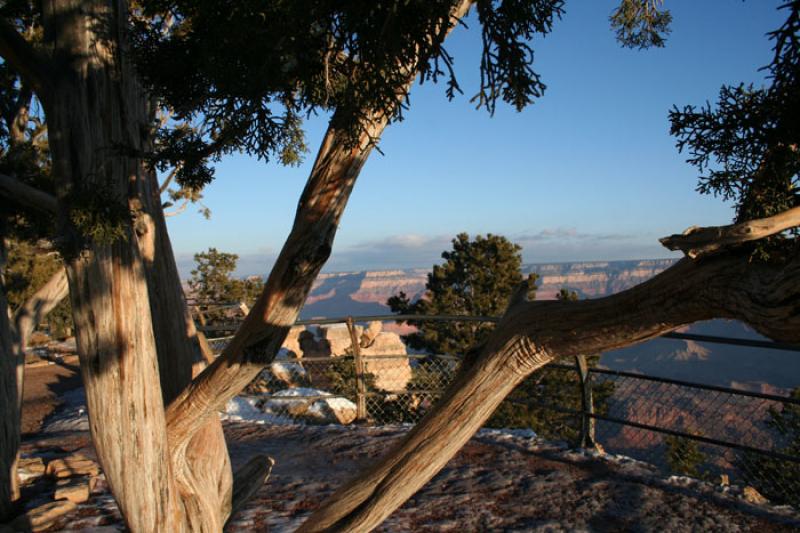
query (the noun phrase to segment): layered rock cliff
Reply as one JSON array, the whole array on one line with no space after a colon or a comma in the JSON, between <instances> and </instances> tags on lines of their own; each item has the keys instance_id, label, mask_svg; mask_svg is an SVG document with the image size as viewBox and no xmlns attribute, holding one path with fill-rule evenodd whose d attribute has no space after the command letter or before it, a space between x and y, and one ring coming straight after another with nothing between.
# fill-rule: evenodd
<instances>
[{"instance_id":1,"label":"layered rock cliff","mask_svg":"<svg viewBox=\"0 0 800 533\"><path fill-rule=\"evenodd\" d=\"M349 272L321 274L316 281L302 314L303 318L365 314L383 314L389 312L386 302L388 298L402 291L414 300L424 293L428 269L419 268L400 270ZM675 262L671 259L652 260L580 262L545 264L528 264L523 266L523 273L536 272L540 276L537 297L541 299L552 299L561 288L577 291L582 298L600 297L629 288L659 273Z\"/></svg>"}]
</instances>

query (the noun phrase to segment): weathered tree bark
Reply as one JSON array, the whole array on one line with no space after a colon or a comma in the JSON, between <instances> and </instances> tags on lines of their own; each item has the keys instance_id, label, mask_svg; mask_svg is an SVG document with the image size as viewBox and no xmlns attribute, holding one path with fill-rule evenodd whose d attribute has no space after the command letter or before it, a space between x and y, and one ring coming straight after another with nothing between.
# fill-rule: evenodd
<instances>
[{"instance_id":1,"label":"weathered tree bark","mask_svg":"<svg viewBox=\"0 0 800 533\"><path fill-rule=\"evenodd\" d=\"M747 221L737 224L713 227L690 227L681 234L677 234L662 238L660 242L670 250L681 250L687 256L693 259L712 254L737 245L761 239L800 225L800 207L795 207L773 216L761 219Z\"/></svg>"},{"instance_id":2,"label":"weathered tree bark","mask_svg":"<svg viewBox=\"0 0 800 533\"><path fill-rule=\"evenodd\" d=\"M389 117L366 114L356 143L350 142L339 132L330 127L324 138L305 188L300 199L292 229L270 274L263 292L223 353L168 407L167 418L173 456L181 456L183 448L199 428L252 380L264 366L271 362L296 319L316 277L330 254L338 224L358 175L374 145L380 137ZM472 0L461 0L451 11L452 23L448 31L467 13ZM407 65L410 86L416 75L416 63ZM403 87L397 87L398 99L404 94Z\"/></svg>"},{"instance_id":3,"label":"weathered tree bark","mask_svg":"<svg viewBox=\"0 0 800 533\"><path fill-rule=\"evenodd\" d=\"M68 284L65 270L60 269L19 308L14 312L13 323L14 352L16 360L16 368L18 398L17 407L21 409L24 384L24 363L25 351L29 344L29 339L35 328L48 314L68 296Z\"/></svg>"},{"instance_id":4,"label":"weathered tree bark","mask_svg":"<svg viewBox=\"0 0 800 533\"><path fill-rule=\"evenodd\" d=\"M730 318L742 320L769 337L790 342L800 342L800 256L784 266L750 263L747 257L726 255L695 262L685 259L652 279L629 290L605 298L572 302L563 301L519 302L512 304L499 324L475 364L462 370L434 409L377 465L336 492L309 518L299 531L370 531L435 475L481 426L510 391L529 374L555 358L607 351L639 343L693 322L714 318Z\"/></svg>"},{"instance_id":5,"label":"weathered tree bark","mask_svg":"<svg viewBox=\"0 0 800 533\"><path fill-rule=\"evenodd\" d=\"M42 2L45 37L60 68L43 100L49 131L49 138L60 210L61 231L66 247L66 261L83 382L86 390L91 432L98 457L127 524L133 531L182 531L186 522L172 474L165 429L164 406L159 387L158 355L153 330L145 263L137 246L137 234L142 218L136 184L146 178L148 170L143 162L152 130L146 96L125 56L124 29L128 21L125 2L49 0ZM123 236L109 243L99 235L91 242L83 241L82 231L73 225L74 214L84 209L100 192L109 206L133 213L133 217L126 216L100 221L121 231Z\"/></svg>"},{"instance_id":6,"label":"weathered tree bark","mask_svg":"<svg viewBox=\"0 0 800 533\"><path fill-rule=\"evenodd\" d=\"M160 196L160 190L154 172L149 172L146 180L139 181L142 212L137 232L139 248L145 263L148 282L150 304L159 362L161 390L165 405L172 401L207 365L208 359L186 303L165 222ZM179 464L187 472L177 479L191 479L191 484L179 484L187 517L197 516L198 524L193 524L192 529L213 531L221 528L228 516L224 510L230 507L228 500L233 486L233 476L221 424L219 417L210 417L205 426L188 445L185 460Z\"/></svg>"},{"instance_id":7,"label":"weathered tree bark","mask_svg":"<svg viewBox=\"0 0 800 533\"><path fill-rule=\"evenodd\" d=\"M15 502L19 497L18 478L16 468L18 450L20 441L20 422L17 404L16 359L12 350L13 344L13 337L5 292L5 282L4 275L6 259L4 236L0 233L0 523L5 522L12 516Z\"/></svg>"}]
</instances>

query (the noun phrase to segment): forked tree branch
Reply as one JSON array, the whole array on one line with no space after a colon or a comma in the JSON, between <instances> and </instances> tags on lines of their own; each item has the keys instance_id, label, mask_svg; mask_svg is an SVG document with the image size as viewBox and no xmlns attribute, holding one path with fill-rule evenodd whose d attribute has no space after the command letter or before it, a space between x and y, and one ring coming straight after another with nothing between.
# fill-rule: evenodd
<instances>
[{"instance_id":1,"label":"forked tree branch","mask_svg":"<svg viewBox=\"0 0 800 533\"><path fill-rule=\"evenodd\" d=\"M13 202L25 208L31 208L45 213L54 214L57 209L57 201L54 196L22 182L12 177L0 173L0 195Z\"/></svg>"},{"instance_id":2,"label":"forked tree branch","mask_svg":"<svg viewBox=\"0 0 800 533\"><path fill-rule=\"evenodd\" d=\"M356 180L368 156L388 122L388 116L367 112L361 126L358 142L354 147L339 131L329 127L299 202L293 227L272 270L262 293L225 351L184 390L167 408L167 421L172 458L181 456L190 439L209 417L215 416L227 401L243 389L274 357L296 319L319 272L330 254L339 222ZM450 13L454 20L460 20L467 12L473 0L461 0ZM416 62L407 66L409 75L406 87L398 87L398 96L403 96L416 77Z\"/></svg>"},{"instance_id":3,"label":"forked tree branch","mask_svg":"<svg viewBox=\"0 0 800 533\"><path fill-rule=\"evenodd\" d=\"M681 234L676 234L660 239L661 244L671 250L680 250L691 259L697 259L743 243L757 240L780 233L794 227L800 226L800 207L796 207L773 216L725 226L702 227L692 226Z\"/></svg>"},{"instance_id":4,"label":"forked tree branch","mask_svg":"<svg viewBox=\"0 0 800 533\"><path fill-rule=\"evenodd\" d=\"M53 70L48 58L37 50L6 20L0 20L0 55L13 69L17 71L34 90L42 101L47 98L52 82Z\"/></svg>"},{"instance_id":5,"label":"forked tree branch","mask_svg":"<svg viewBox=\"0 0 800 533\"><path fill-rule=\"evenodd\" d=\"M59 268L59 270L21 306L14 312L13 321L15 342L17 382L18 407L21 408L24 374L24 352L28 345L30 337L36 327L69 293L67 276L64 268Z\"/></svg>"},{"instance_id":6,"label":"forked tree branch","mask_svg":"<svg viewBox=\"0 0 800 533\"><path fill-rule=\"evenodd\" d=\"M17 335L23 339L27 339L33 331L37 324L43 320L69 293L67 277L65 268L59 268L42 287L37 290L24 304L14 312L14 323Z\"/></svg>"}]
</instances>

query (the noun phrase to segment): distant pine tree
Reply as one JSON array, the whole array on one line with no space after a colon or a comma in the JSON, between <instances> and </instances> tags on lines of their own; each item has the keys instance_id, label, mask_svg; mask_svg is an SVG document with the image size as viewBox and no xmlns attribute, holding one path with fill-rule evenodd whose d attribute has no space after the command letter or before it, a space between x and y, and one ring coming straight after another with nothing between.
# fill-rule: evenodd
<instances>
[{"instance_id":1,"label":"distant pine tree","mask_svg":"<svg viewBox=\"0 0 800 533\"><path fill-rule=\"evenodd\" d=\"M400 314L498 316L504 312L513 290L522 280L520 247L499 235L476 236L472 242L467 234L461 233L452 241L453 249L442 254L443 264L434 266L428 277L425 295L413 304L403 292L390 298L387 303L393 312ZM577 441L580 426L580 416L548 408L541 403L578 411L582 408L579 381L575 372L546 368L521 383L499 407L487 423L489 427L530 428L546 438ZM434 354L452 354L462 356L473 352L486 340L493 327L492 323L464 322L407 321L419 329L403 338L411 348ZM408 388L427 390L440 387L453 376L445 375L441 365L421 361ZM601 383L592 388L596 412L605 413L608 398L613 394L613 383ZM528 299L535 299L537 274L528 274ZM578 301L577 292L562 288L556 298L568 301ZM586 358L591 368L599 363L599 355ZM418 418L420 413L412 413L413 418Z\"/></svg>"},{"instance_id":2,"label":"distant pine tree","mask_svg":"<svg viewBox=\"0 0 800 533\"><path fill-rule=\"evenodd\" d=\"M706 455L701 451L697 441L683 437L670 435L665 439L666 449L666 461L671 471L676 474L688 476L700 479L704 479L709 476L701 468L706 461ZM693 431L692 434L700 434Z\"/></svg>"}]
</instances>

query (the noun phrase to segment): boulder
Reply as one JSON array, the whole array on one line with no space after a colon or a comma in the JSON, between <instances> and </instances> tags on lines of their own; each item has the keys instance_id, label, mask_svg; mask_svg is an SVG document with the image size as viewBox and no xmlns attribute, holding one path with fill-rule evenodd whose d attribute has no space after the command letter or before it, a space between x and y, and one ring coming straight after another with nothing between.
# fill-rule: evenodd
<instances>
[{"instance_id":1,"label":"boulder","mask_svg":"<svg viewBox=\"0 0 800 533\"><path fill-rule=\"evenodd\" d=\"M44 475L46 470L42 457L32 457L30 458L20 458L18 464L18 474L21 481L26 481L38 478Z\"/></svg>"},{"instance_id":2,"label":"boulder","mask_svg":"<svg viewBox=\"0 0 800 533\"><path fill-rule=\"evenodd\" d=\"M255 379L246 387L245 392L252 395L268 394L276 389L282 389L294 387L305 387L310 386L311 382L307 372L300 362L295 362L297 358L293 352L285 348L281 348L276 356L275 361L269 366L263 369Z\"/></svg>"},{"instance_id":3,"label":"boulder","mask_svg":"<svg viewBox=\"0 0 800 533\"><path fill-rule=\"evenodd\" d=\"M68 500L61 500L48 503L35 508L18 517L11 523L12 527L15 531L43 531L48 529L55 524L53 523L66 514L76 509L78 505Z\"/></svg>"},{"instance_id":4,"label":"boulder","mask_svg":"<svg viewBox=\"0 0 800 533\"><path fill-rule=\"evenodd\" d=\"M311 417L329 422L345 425L352 423L356 419L357 413L357 405L345 398L339 397L320 399L312 403L306 414Z\"/></svg>"},{"instance_id":5,"label":"boulder","mask_svg":"<svg viewBox=\"0 0 800 533\"><path fill-rule=\"evenodd\" d=\"M88 501L94 487L97 478L93 477L89 478L84 477L80 478L70 478L57 481L54 497L55 500L67 500L77 504Z\"/></svg>"},{"instance_id":6,"label":"boulder","mask_svg":"<svg viewBox=\"0 0 800 533\"><path fill-rule=\"evenodd\" d=\"M352 341L349 330L346 324L334 324L332 325L322 326L318 328L319 338L327 342L330 349L330 355L334 357L343 355L352 354ZM363 332L363 326L354 326L356 339L360 338Z\"/></svg>"},{"instance_id":7,"label":"boulder","mask_svg":"<svg viewBox=\"0 0 800 533\"><path fill-rule=\"evenodd\" d=\"M300 387L279 391L259 402L258 407L265 413L280 416L288 416L303 421L318 423L327 423L350 424L356 417L356 405L345 398L337 397L328 392L311 388Z\"/></svg>"},{"instance_id":8,"label":"boulder","mask_svg":"<svg viewBox=\"0 0 800 533\"><path fill-rule=\"evenodd\" d=\"M86 475L97 476L100 470L98 464L91 460L80 454L75 454L62 458L52 460L47 464L46 471L47 475L59 479L66 478L78 475Z\"/></svg>"},{"instance_id":9,"label":"boulder","mask_svg":"<svg viewBox=\"0 0 800 533\"><path fill-rule=\"evenodd\" d=\"M319 338L317 328L313 330L306 330L299 333L298 338L299 347L302 353L301 357L330 357L332 354L329 341Z\"/></svg>"},{"instance_id":10,"label":"boulder","mask_svg":"<svg viewBox=\"0 0 800 533\"><path fill-rule=\"evenodd\" d=\"M379 332L369 346L361 349L366 372L372 374L375 379L374 383L377 388L388 391L401 391L405 390L412 377L412 372L405 345L398 334L389 332Z\"/></svg>"},{"instance_id":11,"label":"boulder","mask_svg":"<svg viewBox=\"0 0 800 533\"><path fill-rule=\"evenodd\" d=\"M292 353L294 358L299 358L303 356L303 352L300 346L299 335L307 329L303 326L295 326L290 329L283 344L283 348Z\"/></svg>"}]
</instances>

